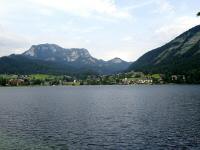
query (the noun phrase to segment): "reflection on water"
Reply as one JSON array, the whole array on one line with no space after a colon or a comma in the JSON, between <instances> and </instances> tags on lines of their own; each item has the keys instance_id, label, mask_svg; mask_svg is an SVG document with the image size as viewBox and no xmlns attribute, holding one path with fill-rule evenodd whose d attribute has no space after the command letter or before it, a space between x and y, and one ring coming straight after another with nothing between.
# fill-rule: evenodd
<instances>
[{"instance_id":1,"label":"reflection on water","mask_svg":"<svg viewBox=\"0 0 200 150\"><path fill-rule=\"evenodd\" d=\"M79 149L193 149L200 149L200 86L174 85L163 85L161 86L92 86L70 87L44 87L4 88L0 88L0 149Z\"/></svg>"}]
</instances>

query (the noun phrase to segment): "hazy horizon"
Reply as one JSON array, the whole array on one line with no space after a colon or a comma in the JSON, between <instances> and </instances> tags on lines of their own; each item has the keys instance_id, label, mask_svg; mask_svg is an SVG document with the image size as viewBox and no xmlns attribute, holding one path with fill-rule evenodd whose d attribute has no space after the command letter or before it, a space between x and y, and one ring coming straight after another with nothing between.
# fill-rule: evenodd
<instances>
[{"instance_id":1,"label":"hazy horizon","mask_svg":"<svg viewBox=\"0 0 200 150\"><path fill-rule=\"evenodd\" d=\"M0 17L1 21L0 26L0 56L8 55L13 53L18 54L28 50L33 45L46 43L55 44L65 48L87 48L91 55L99 59L108 60L117 57L127 61L134 61L147 52L168 42L183 32L199 24L200 24L200 19L196 17L196 14L199 10L200 0L186 0L175 2L172 0L143 0L139 1L133 0L63 0L58 1L50 0L21 0L20 2L9 0L0 0Z\"/></svg>"}]
</instances>

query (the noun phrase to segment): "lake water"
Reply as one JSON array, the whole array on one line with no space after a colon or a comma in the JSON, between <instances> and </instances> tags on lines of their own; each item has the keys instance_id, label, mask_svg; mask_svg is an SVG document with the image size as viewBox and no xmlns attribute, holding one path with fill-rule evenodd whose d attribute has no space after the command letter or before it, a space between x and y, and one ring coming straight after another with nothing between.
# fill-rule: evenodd
<instances>
[{"instance_id":1,"label":"lake water","mask_svg":"<svg viewBox=\"0 0 200 150\"><path fill-rule=\"evenodd\" d=\"M115 150L128 149L132 150L143 149L150 149L154 150L161 149L200 149L200 86L194 85L159 85L147 86L137 85L135 86L91 86L69 87L38 87L0 88L0 149L12 150L13 149L64 149L76 150L83 149L94 150L111 149Z\"/></svg>"}]
</instances>

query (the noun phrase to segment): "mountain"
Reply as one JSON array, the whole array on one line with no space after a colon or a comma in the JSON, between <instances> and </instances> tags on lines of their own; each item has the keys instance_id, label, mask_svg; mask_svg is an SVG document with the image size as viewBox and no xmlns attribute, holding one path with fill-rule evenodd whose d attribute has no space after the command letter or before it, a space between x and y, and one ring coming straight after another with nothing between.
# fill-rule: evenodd
<instances>
[{"instance_id":1,"label":"mountain","mask_svg":"<svg viewBox=\"0 0 200 150\"><path fill-rule=\"evenodd\" d=\"M130 63L122 60L120 58L116 58L109 61L100 60L93 57L90 54L86 49L82 48L80 49L76 48L66 49L59 46L55 44L42 44L36 45L31 46L31 48L20 55L13 55L2 57L0 59L0 73L13 73L24 74L39 73L62 74L81 74L85 73L98 74L110 74L118 72L127 69Z\"/></svg>"},{"instance_id":2,"label":"mountain","mask_svg":"<svg viewBox=\"0 0 200 150\"><path fill-rule=\"evenodd\" d=\"M185 74L189 72L200 71L200 25L194 27L180 35L176 38L163 46L148 52L142 56L136 61L132 64L130 66L128 70L140 71L150 73L162 73L181 74Z\"/></svg>"},{"instance_id":3,"label":"mountain","mask_svg":"<svg viewBox=\"0 0 200 150\"><path fill-rule=\"evenodd\" d=\"M78 48L66 49L61 47L55 44L41 44L39 45L34 45L27 51L22 54L23 55L30 58L35 59L43 60L48 61L63 62L72 64L77 63L79 63L79 65L91 65L95 64L98 60L90 55L87 49L76 49Z\"/></svg>"},{"instance_id":4,"label":"mountain","mask_svg":"<svg viewBox=\"0 0 200 150\"><path fill-rule=\"evenodd\" d=\"M108 63L119 64L124 63L126 62L121 59L117 57L115 58L114 58L108 61Z\"/></svg>"}]
</instances>

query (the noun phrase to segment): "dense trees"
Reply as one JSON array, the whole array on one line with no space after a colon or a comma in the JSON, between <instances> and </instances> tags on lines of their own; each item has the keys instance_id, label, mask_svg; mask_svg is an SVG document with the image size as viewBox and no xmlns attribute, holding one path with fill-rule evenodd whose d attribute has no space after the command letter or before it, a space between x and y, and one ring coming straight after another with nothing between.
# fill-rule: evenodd
<instances>
[{"instance_id":1,"label":"dense trees","mask_svg":"<svg viewBox=\"0 0 200 150\"><path fill-rule=\"evenodd\" d=\"M0 78L0 86L6 86L7 82L7 80L5 78L1 77Z\"/></svg>"}]
</instances>

